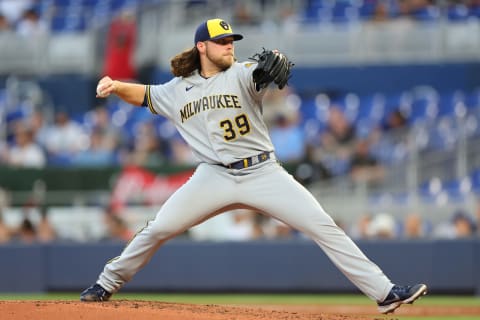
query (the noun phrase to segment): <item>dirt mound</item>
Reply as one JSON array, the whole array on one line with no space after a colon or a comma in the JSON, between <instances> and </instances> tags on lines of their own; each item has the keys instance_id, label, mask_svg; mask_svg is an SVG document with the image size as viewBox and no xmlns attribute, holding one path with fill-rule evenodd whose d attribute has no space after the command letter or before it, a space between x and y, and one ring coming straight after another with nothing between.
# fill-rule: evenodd
<instances>
[{"instance_id":1,"label":"dirt mound","mask_svg":"<svg viewBox=\"0 0 480 320\"><path fill-rule=\"evenodd\" d=\"M369 320L381 317L377 314L375 306L343 306L339 305L291 306L247 306L206 305L171 303L152 301L113 300L108 302L98 303L84 303L77 301L0 301L0 312L2 320L29 320L33 319L46 320L91 320L104 319L127 320L148 320L152 319L173 320L264 320L270 319L281 320L294 320L298 319L313 320ZM444 315L480 315L480 307L443 307L403 306L394 315L410 315L421 316Z\"/></svg>"}]
</instances>

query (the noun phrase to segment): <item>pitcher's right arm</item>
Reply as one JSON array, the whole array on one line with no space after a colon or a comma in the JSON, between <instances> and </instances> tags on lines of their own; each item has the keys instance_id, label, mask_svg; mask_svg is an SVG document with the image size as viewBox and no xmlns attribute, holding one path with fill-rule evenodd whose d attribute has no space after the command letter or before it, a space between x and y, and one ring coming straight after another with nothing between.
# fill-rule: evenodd
<instances>
[{"instance_id":1,"label":"pitcher's right arm","mask_svg":"<svg viewBox=\"0 0 480 320\"><path fill-rule=\"evenodd\" d=\"M105 76L98 82L96 91L98 98L105 98L112 94L116 94L120 98L126 102L133 105L140 106L144 103L145 94L146 86L142 84L124 82L116 80L112 80L109 76Z\"/></svg>"}]
</instances>

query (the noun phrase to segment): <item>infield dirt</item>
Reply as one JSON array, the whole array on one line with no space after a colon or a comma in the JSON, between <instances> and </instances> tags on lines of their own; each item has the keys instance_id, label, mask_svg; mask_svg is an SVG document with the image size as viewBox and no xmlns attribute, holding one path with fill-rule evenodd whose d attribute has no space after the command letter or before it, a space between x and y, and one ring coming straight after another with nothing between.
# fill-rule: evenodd
<instances>
[{"instance_id":1,"label":"infield dirt","mask_svg":"<svg viewBox=\"0 0 480 320\"><path fill-rule=\"evenodd\" d=\"M461 315L480 316L480 306L453 307L449 306L414 306L406 305L397 310L393 315L383 316L378 314L375 306L317 305L260 305L250 306L215 305L168 303L152 301L118 300L99 303L84 303L76 301L65 301L0 301L0 319L5 320L95 320L99 319L134 320L222 320L293 320L297 319L314 320L395 320L399 316L452 316Z\"/></svg>"}]
</instances>

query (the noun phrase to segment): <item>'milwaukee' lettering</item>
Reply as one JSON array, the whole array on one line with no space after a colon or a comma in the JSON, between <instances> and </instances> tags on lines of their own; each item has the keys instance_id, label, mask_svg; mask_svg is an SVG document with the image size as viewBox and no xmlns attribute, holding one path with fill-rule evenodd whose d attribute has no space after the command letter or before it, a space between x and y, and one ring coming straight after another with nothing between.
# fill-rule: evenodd
<instances>
[{"instance_id":1,"label":"'milwaukee' lettering","mask_svg":"<svg viewBox=\"0 0 480 320\"><path fill-rule=\"evenodd\" d=\"M241 108L239 101L238 96L234 95L213 95L211 96L203 97L199 99L190 102L183 106L180 110L180 115L182 123L187 120L191 117L203 111L219 109L232 108Z\"/></svg>"}]
</instances>

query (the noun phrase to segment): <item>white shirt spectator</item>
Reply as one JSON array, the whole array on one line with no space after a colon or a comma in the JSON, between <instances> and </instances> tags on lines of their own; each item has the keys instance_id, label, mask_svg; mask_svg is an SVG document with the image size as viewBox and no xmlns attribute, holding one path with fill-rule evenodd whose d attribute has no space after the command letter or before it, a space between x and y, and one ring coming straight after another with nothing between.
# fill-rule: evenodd
<instances>
[{"instance_id":1,"label":"white shirt spectator","mask_svg":"<svg viewBox=\"0 0 480 320\"><path fill-rule=\"evenodd\" d=\"M15 131L15 144L9 148L7 156L7 163L12 166L20 167L41 168L45 166L46 162L46 158L44 153L40 146L35 143L33 139L33 133L31 129L20 124L19 124Z\"/></svg>"},{"instance_id":2,"label":"white shirt spectator","mask_svg":"<svg viewBox=\"0 0 480 320\"><path fill-rule=\"evenodd\" d=\"M0 0L0 11L8 20L12 24L16 23L22 16L24 12L28 9L33 7L33 0Z\"/></svg>"},{"instance_id":3,"label":"white shirt spectator","mask_svg":"<svg viewBox=\"0 0 480 320\"><path fill-rule=\"evenodd\" d=\"M32 10L27 10L19 21L17 25L16 30L18 34L25 37L46 35L49 31L46 22L40 19L40 18L35 10L31 9Z\"/></svg>"},{"instance_id":4,"label":"white shirt spectator","mask_svg":"<svg viewBox=\"0 0 480 320\"><path fill-rule=\"evenodd\" d=\"M9 153L10 164L14 166L22 167L37 168L44 168L46 161L45 156L42 149L37 145L33 143L22 147L18 146L12 147Z\"/></svg>"},{"instance_id":5,"label":"white shirt spectator","mask_svg":"<svg viewBox=\"0 0 480 320\"><path fill-rule=\"evenodd\" d=\"M75 153L88 147L88 135L83 130L81 126L70 120L65 113L60 112L56 116L56 120L54 125L48 129L46 139L45 137L45 142L48 152L55 154L62 154Z\"/></svg>"}]
</instances>

